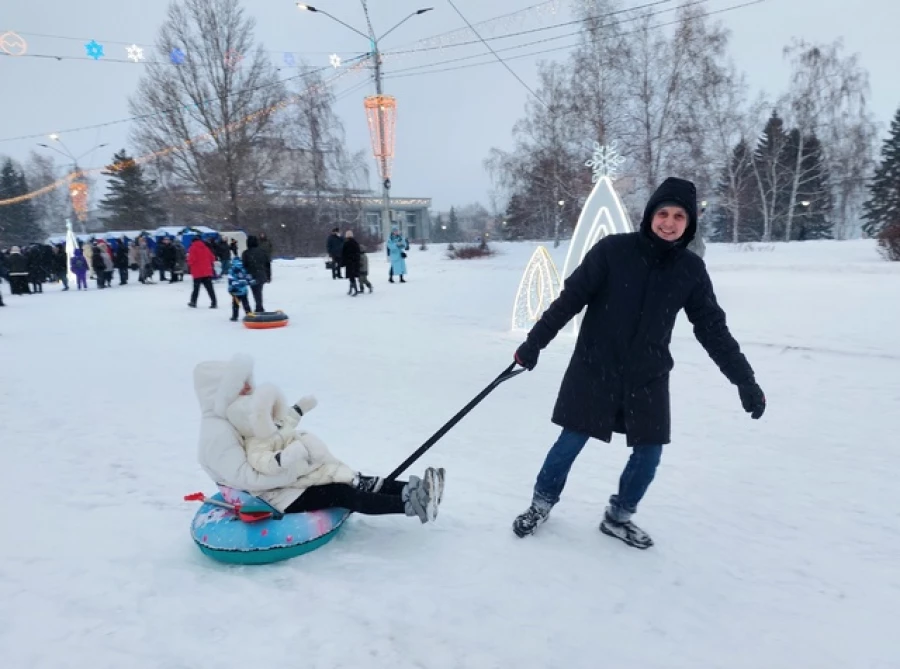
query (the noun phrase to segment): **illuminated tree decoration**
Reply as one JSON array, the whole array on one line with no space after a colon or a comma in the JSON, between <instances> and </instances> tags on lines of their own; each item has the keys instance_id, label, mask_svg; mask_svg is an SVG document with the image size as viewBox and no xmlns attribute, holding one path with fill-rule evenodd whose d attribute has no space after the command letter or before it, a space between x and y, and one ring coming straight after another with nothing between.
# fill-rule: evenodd
<instances>
[{"instance_id":1,"label":"illuminated tree decoration","mask_svg":"<svg viewBox=\"0 0 900 669\"><path fill-rule=\"evenodd\" d=\"M333 68L337 69L341 66L342 60L338 54L330 54L329 61Z\"/></svg>"},{"instance_id":2,"label":"illuminated tree decoration","mask_svg":"<svg viewBox=\"0 0 900 669\"><path fill-rule=\"evenodd\" d=\"M21 36L16 33L11 31L7 31L0 35L0 51L12 56L23 56L27 51L27 43Z\"/></svg>"},{"instance_id":3,"label":"illuminated tree decoration","mask_svg":"<svg viewBox=\"0 0 900 669\"><path fill-rule=\"evenodd\" d=\"M88 186L86 181L80 173L70 182L69 191L73 206L76 216L80 222L86 221L88 209Z\"/></svg>"},{"instance_id":4,"label":"illuminated tree decoration","mask_svg":"<svg viewBox=\"0 0 900 669\"><path fill-rule=\"evenodd\" d=\"M85 49L87 56L94 59L95 61L98 60L105 55L103 45L99 43L95 40L91 40L91 41L85 44Z\"/></svg>"},{"instance_id":5,"label":"illuminated tree decoration","mask_svg":"<svg viewBox=\"0 0 900 669\"><path fill-rule=\"evenodd\" d=\"M394 97L386 95L367 96L364 102L374 155L379 165L382 179L386 180L390 178L394 149L396 114L396 101Z\"/></svg>"},{"instance_id":6,"label":"illuminated tree decoration","mask_svg":"<svg viewBox=\"0 0 900 669\"><path fill-rule=\"evenodd\" d=\"M512 330L529 330L540 317L552 301L560 294L560 278L556 267L547 249L543 246L539 246L533 254L527 265L519 285L516 295L512 317Z\"/></svg>"},{"instance_id":7,"label":"illuminated tree decoration","mask_svg":"<svg viewBox=\"0 0 900 669\"><path fill-rule=\"evenodd\" d=\"M615 145L604 147L598 155L596 143L594 157L585 164L593 168L596 182L581 212L572 238L570 242L563 270L563 282L579 266L588 252L599 240L608 235L633 232L634 228L629 218L627 211L616 193L610 176L624 160L615 150ZM581 319L580 315L573 319L576 334L580 327Z\"/></svg>"},{"instance_id":8,"label":"illuminated tree decoration","mask_svg":"<svg viewBox=\"0 0 900 669\"><path fill-rule=\"evenodd\" d=\"M142 48L135 44L130 45L132 46L126 48L127 56L128 60L135 62L139 62L144 60L144 52Z\"/></svg>"},{"instance_id":9,"label":"illuminated tree decoration","mask_svg":"<svg viewBox=\"0 0 900 669\"><path fill-rule=\"evenodd\" d=\"M175 47L171 51L169 55L170 59L173 64L180 65L185 62L186 56L185 52L179 48Z\"/></svg>"},{"instance_id":10,"label":"illuminated tree decoration","mask_svg":"<svg viewBox=\"0 0 900 669\"><path fill-rule=\"evenodd\" d=\"M296 64L295 55L291 52L285 52L283 58L285 65L289 67L294 67Z\"/></svg>"}]
</instances>

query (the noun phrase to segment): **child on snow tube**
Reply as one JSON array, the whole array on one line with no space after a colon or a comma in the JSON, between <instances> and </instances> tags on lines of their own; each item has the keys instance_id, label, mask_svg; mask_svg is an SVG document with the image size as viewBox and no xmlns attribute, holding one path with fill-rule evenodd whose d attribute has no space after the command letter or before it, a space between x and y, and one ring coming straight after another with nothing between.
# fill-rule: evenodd
<instances>
[{"instance_id":1,"label":"child on snow tube","mask_svg":"<svg viewBox=\"0 0 900 669\"><path fill-rule=\"evenodd\" d=\"M249 356L238 354L230 362L216 361L200 363L194 369L194 386L202 412L199 452L200 464L215 483L244 491L259 497L282 513L299 513L328 508L343 508L368 515L401 514L418 517L423 524L436 518L443 491L444 470L427 469L422 478L411 476L409 482L387 481L358 473L334 457L322 441L310 433L296 430L301 417L317 405L315 398L308 395L289 408L278 388L268 384L255 389L252 378L253 362Z\"/></svg>"}]
</instances>

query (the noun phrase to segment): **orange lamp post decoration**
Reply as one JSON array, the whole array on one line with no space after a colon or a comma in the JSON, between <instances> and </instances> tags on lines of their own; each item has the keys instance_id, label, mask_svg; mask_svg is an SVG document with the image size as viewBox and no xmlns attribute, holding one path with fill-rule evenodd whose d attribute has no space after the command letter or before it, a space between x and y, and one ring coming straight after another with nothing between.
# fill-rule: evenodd
<instances>
[{"instance_id":1,"label":"orange lamp post decoration","mask_svg":"<svg viewBox=\"0 0 900 669\"><path fill-rule=\"evenodd\" d=\"M80 173L77 173L72 180L69 187L69 192L72 203L73 209L77 218L82 225L82 229L84 229L83 225L86 220L88 211L88 186L87 182Z\"/></svg>"},{"instance_id":2,"label":"orange lamp post decoration","mask_svg":"<svg viewBox=\"0 0 900 669\"><path fill-rule=\"evenodd\" d=\"M390 236L390 204L391 170L394 152L396 117L396 99L392 96L379 94L366 97L364 102L373 150L373 154L378 164L383 186L382 195L382 229L384 240Z\"/></svg>"}]
</instances>

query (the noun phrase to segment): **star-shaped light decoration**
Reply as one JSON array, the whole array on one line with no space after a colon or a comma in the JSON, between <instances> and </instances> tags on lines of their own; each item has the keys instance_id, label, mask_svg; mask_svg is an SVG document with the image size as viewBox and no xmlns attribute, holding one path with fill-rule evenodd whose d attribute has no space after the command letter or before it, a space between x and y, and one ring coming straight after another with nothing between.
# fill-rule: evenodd
<instances>
[{"instance_id":1,"label":"star-shaped light decoration","mask_svg":"<svg viewBox=\"0 0 900 669\"><path fill-rule=\"evenodd\" d=\"M335 53L336 54L332 54L329 58L330 64L335 68L340 68L342 61L339 55Z\"/></svg>"},{"instance_id":2,"label":"star-shaped light decoration","mask_svg":"<svg viewBox=\"0 0 900 669\"><path fill-rule=\"evenodd\" d=\"M186 58L185 52L179 48L175 47L171 51L169 55L170 59L173 64L179 65L184 63Z\"/></svg>"},{"instance_id":3,"label":"star-shaped light decoration","mask_svg":"<svg viewBox=\"0 0 900 669\"><path fill-rule=\"evenodd\" d=\"M95 40L91 40L91 41L85 44L85 48L87 56L94 59L95 61L104 56L104 47Z\"/></svg>"},{"instance_id":4,"label":"star-shaped light decoration","mask_svg":"<svg viewBox=\"0 0 900 669\"><path fill-rule=\"evenodd\" d=\"M131 46L126 48L128 60L135 62L139 62L144 60L144 56L143 49L136 44L132 44Z\"/></svg>"},{"instance_id":5,"label":"star-shaped light decoration","mask_svg":"<svg viewBox=\"0 0 900 669\"><path fill-rule=\"evenodd\" d=\"M625 157L620 155L617 150L617 142L613 141L610 145L601 145L595 141L592 158L587 161L585 165L592 168L593 175L592 182L597 182L603 177L614 178L617 171L620 165L626 161Z\"/></svg>"},{"instance_id":6,"label":"star-shaped light decoration","mask_svg":"<svg viewBox=\"0 0 900 669\"><path fill-rule=\"evenodd\" d=\"M294 67L296 64L296 62L294 54L290 52L285 52L283 59L286 66L290 67Z\"/></svg>"}]
</instances>

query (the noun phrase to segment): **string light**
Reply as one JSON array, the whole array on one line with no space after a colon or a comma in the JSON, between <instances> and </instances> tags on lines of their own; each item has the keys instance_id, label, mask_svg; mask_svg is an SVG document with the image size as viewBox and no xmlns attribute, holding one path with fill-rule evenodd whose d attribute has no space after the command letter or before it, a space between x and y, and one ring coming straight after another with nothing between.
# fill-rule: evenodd
<instances>
[{"instance_id":1,"label":"string light","mask_svg":"<svg viewBox=\"0 0 900 669\"><path fill-rule=\"evenodd\" d=\"M16 33L11 31L7 31L0 35L0 51L12 56L24 56L27 52L27 43L21 36Z\"/></svg>"},{"instance_id":2,"label":"string light","mask_svg":"<svg viewBox=\"0 0 900 669\"><path fill-rule=\"evenodd\" d=\"M135 44L133 44L126 48L127 58L131 61L135 62L139 62L144 60L144 52L142 48Z\"/></svg>"},{"instance_id":3,"label":"string light","mask_svg":"<svg viewBox=\"0 0 900 669\"><path fill-rule=\"evenodd\" d=\"M100 58L104 56L104 47L95 40L92 40L84 45L87 56L95 60L99 60Z\"/></svg>"},{"instance_id":4,"label":"string light","mask_svg":"<svg viewBox=\"0 0 900 669\"><path fill-rule=\"evenodd\" d=\"M186 58L186 54L181 48L175 47L170 51L169 56L171 62L176 65L180 65L184 63Z\"/></svg>"},{"instance_id":5,"label":"string light","mask_svg":"<svg viewBox=\"0 0 900 669\"><path fill-rule=\"evenodd\" d=\"M341 66L341 57L337 54L333 53L329 58L329 61L332 67L336 69Z\"/></svg>"},{"instance_id":6,"label":"string light","mask_svg":"<svg viewBox=\"0 0 900 669\"><path fill-rule=\"evenodd\" d=\"M255 111L234 122L188 139L177 145L172 145L134 159L134 164L143 164L153 160L187 148L193 145L209 141L223 132L229 132L260 117L282 110L295 103L305 95L318 91L351 74L360 71L364 66L362 61L350 68L346 68L329 79L309 86L301 92L271 106ZM53 191L65 184L75 182L90 174L100 173L105 170L118 171L127 165L123 162L104 167L77 170L39 189L16 197L0 200L0 206L9 206L30 200Z\"/></svg>"}]
</instances>

